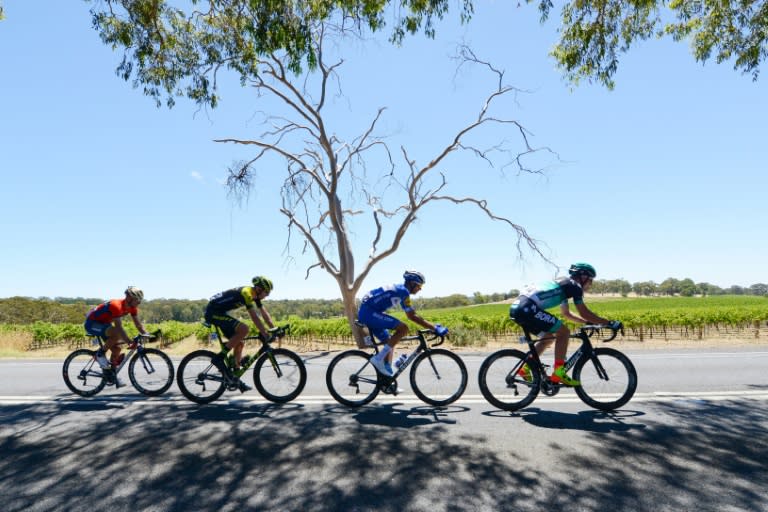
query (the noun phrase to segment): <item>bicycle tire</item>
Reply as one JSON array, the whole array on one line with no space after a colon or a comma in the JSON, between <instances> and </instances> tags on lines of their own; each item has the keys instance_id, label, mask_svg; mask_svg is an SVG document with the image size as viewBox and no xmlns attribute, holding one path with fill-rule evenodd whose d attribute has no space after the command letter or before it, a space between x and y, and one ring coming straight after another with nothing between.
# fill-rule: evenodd
<instances>
[{"instance_id":1,"label":"bicycle tire","mask_svg":"<svg viewBox=\"0 0 768 512\"><path fill-rule=\"evenodd\" d=\"M446 406L458 400L466 389L468 377L466 366L458 355L446 349L432 349L419 355L414 362L410 374L410 384L415 394L425 403L435 406Z\"/></svg>"},{"instance_id":2,"label":"bicycle tire","mask_svg":"<svg viewBox=\"0 0 768 512\"><path fill-rule=\"evenodd\" d=\"M133 386L141 393L147 396L157 396L162 394L170 388L174 379L174 367L169 357L163 352L157 349L151 348L144 348L141 352L137 352L131 359L128 366L128 372L129 378Z\"/></svg>"},{"instance_id":3,"label":"bicycle tire","mask_svg":"<svg viewBox=\"0 0 768 512\"><path fill-rule=\"evenodd\" d=\"M286 403L296 398L304 388L307 378L306 368L300 356L290 350L282 348L278 348L271 351L274 361L277 365L276 369L268 352L262 354L254 365L253 375L254 383L257 389L266 399L276 403ZM277 369L281 371L279 375Z\"/></svg>"},{"instance_id":4,"label":"bicycle tire","mask_svg":"<svg viewBox=\"0 0 768 512\"><path fill-rule=\"evenodd\" d=\"M581 358L574 367L573 372L574 379L579 380L582 384L575 388L576 393L584 403L594 408L605 411L610 411L623 406L631 399L637 389L637 373L635 367L626 355L612 348L601 347L594 349L594 356ZM600 376L593 358L597 359L602 368L606 371L607 380Z\"/></svg>"},{"instance_id":5,"label":"bicycle tire","mask_svg":"<svg viewBox=\"0 0 768 512\"><path fill-rule=\"evenodd\" d=\"M78 349L69 354L63 363L62 372L64 382L71 391L76 394L85 397L90 397L95 395L101 391L106 385L106 380L102 369L96 361L96 351L85 349Z\"/></svg>"},{"instance_id":6,"label":"bicycle tire","mask_svg":"<svg viewBox=\"0 0 768 512\"><path fill-rule=\"evenodd\" d=\"M360 350L349 350L339 354L330 362L326 374L326 382L329 392L336 401L348 407L359 407L369 403L377 396L380 390L378 373L369 361L371 354Z\"/></svg>"},{"instance_id":7,"label":"bicycle tire","mask_svg":"<svg viewBox=\"0 0 768 512\"><path fill-rule=\"evenodd\" d=\"M227 371L222 361L217 358L217 354L207 350L197 350L185 356L179 364L177 372L177 384L184 397L198 404L207 404L219 398L226 389L226 379ZM211 391L206 387L209 382Z\"/></svg>"},{"instance_id":8,"label":"bicycle tire","mask_svg":"<svg viewBox=\"0 0 768 512\"><path fill-rule=\"evenodd\" d=\"M516 373L525 363L528 354L516 349L504 349L493 353L486 358L481 365L478 375L479 387L484 398L492 405L502 410L513 411L521 409L531 404L538 395L541 385L541 373L535 368L531 366L531 380L529 381Z\"/></svg>"}]
</instances>

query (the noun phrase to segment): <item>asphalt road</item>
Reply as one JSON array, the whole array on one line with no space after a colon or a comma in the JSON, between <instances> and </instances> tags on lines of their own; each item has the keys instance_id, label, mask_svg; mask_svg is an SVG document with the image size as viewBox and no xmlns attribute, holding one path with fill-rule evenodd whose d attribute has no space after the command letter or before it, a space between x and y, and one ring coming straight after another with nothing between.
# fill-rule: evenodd
<instances>
[{"instance_id":1,"label":"asphalt road","mask_svg":"<svg viewBox=\"0 0 768 512\"><path fill-rule=\"evenodd\" d=\"M553 398L541 396L529 407L515 414L496 410L481 398L476 384L477 368L486 354L461 354L469 368L470 384L463 398L448 408L436 409L419 402L409 389L397 397L381 395L371 404L353 411L335 403L325 389L324 376L328 355L305 354L309 375L308 386L296 401L281 406L268 403L255 392L225 394L220 401L203 407L184 400L175 385L165 396L149 399L127 386L117 391L109 387L93 399L78 399L67 390L60 377L61 361L0 360L0 502L4 511L94 510L130 511L259 510L432 511L497 510L768 511L768 435L768 346L726 350L627 351L641 376L637 394L625 408L610 414L589 409L569 390Z\"/></svg>"}]
</instances>

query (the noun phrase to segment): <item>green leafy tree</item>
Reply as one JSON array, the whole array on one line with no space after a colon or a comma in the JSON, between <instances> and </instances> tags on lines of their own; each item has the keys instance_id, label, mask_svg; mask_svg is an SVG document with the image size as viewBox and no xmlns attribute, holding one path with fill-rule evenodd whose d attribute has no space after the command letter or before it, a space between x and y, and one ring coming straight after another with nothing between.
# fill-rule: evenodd
<instances>
[{"instance_id":1,"label":"green leafy tree","mask_svg":"<svg viewBox=\"0 0 768 512\"><path fill-rule=\"evenodd\" d=\"M680 291L680 280L673 278L667 278L660 284L658 288L659 292L663 294L672 296L678 294Z\"/></svg>"},{"instance_id":2,"label":"green leafy tree","mask_svg":"<svg viewBox=\"0 0 768 512\"><path fill-rule=\"evenodd\" d=\"M752 75L755 81L758 77L760 65L768 53L768 3L764 0L573 0L565 3L561 10L560 38L552 53L568 80L577 84L581 79L596 80L610 88L614 86L613 77L618 67L619 55L628 51L634 43L654 37L671 37L676 41L688 41L695 59L703 63L713 57L717 63L732 61L735 69ZM538 3L543 19L548 19L553 8L552 0L543 0Z\"/></svg>"},{"instance_id":3,"label":"green leafy tree","mask_svg":"<svg viewBox=\"0 0 768 512\"><path fill-rule=\"evenodd\" d=\"M632 291L638 295L645 296L650 296L656 294L658 291L658 286L655 282L651 281L647 281L643 282L637 282L632 285Z\"/></svg>"},{"instance_id":4,"label":"green leafy tree","mask_svg":"<svg viewBox=\"0 0 768 512\"><path fill-rule=\"evenodd\" d=\"M315 70L319 61L313 28L317 23L345 18L359 28L366 27L373 32L385 29L389 2L382 0L193 0L184 3L167 0L85 0L93 4L91 10L94 26L105 44L124 49L124 58L118 69L119 75L139 86L159 103L164 99L168 105L173 105L177 96L184 95L199 103L215 106L219 99L216 89L217 75L224 70L236 71L244 84L258 73L261 59L276 52L285 52L284 66L296 75L306 66ZM399 0L389 40L398 43L407 35L422 31L431 38L435 32L435 23L448 12L448 0ZM463 0L460 18L465 21L472 15L472 1Z\"/></svg>"},{"instance_id":5,"label":"green leafy tree","mask_svg":"<svg viewBox=\"0 0 768 512\"><path fill-rule=\"evenodd\" d=\"M680 295L690 297L694 295L698 292L696 285L693 280L689 278L685 278L679 282L679 291Z\"/></svg>"}]
</instances>

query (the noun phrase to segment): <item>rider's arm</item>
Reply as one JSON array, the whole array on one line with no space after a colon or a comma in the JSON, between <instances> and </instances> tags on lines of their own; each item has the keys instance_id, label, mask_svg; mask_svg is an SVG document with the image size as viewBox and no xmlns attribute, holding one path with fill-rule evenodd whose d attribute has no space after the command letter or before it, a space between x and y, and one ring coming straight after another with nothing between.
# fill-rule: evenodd
<instances>
[{"instance_id":1,"label":"rider's arm","mask_svg":"<svg viewBox=\"0 0 768 512\"><path fill-rule=\"evenodd\" d=\"M247 310L251 319L258 330L264 338L268 338L269 334L264 324L259 317L257 313L257 308L248 308Z\"/></svg>"},{"instance_id":2,"label":"rider's arm","mask_svg":"<svg viewBox=\"0 0 768 512\"><path fill-rule=\"evenodd\" d=\"M121 341L129 342L131 341L126 332L122 324L122 321L120 317L115 317L113 324L119 335Z\"/></svg>"},{"instance_id":3,"label":"rider's arm","mask_svg":"<svg viewBox=\"0 0 768 512\"><path fill-rule=\"evenodd\" d=\"M413 310L407 310L406 314L409 320L420 325L426 329L435 330L435 326L421 317Z\"/></svg>"},{"instance_id":4,"label":"rider's arm","mask_svg":"<svg viewBox=\"0 0 768 512\"><path fill-rule=\"evenodd\" d=\"M139 318L138 315L131 315L133 322L140 334L146 335L148 334L143 324Z\"/></svg>"},{"instance_id":5,"label":"rider's arm","mask_svg":"<svg viewBox=\"0 0 768 512\"><path fill-rule=\"evenodd\" d=\"M271 316L267 310L264 306L263 306L258 309L261 315L267 325L271 328L275 328L275 326Z\"/></svg>"},{"instance_id":6,"label":"rider's arm","mask_svg":"<svg viewBox=\"0 0 768 512\"><path fill-rule=\"evenodd\" d=\"M604 324L610 321L595 314L583 303L577 303L575 305L579 312L585 323L589 322L595 324Z\"/></svg>"},{"instance_id":7,"label":"rider's arm","mask_svg":"<svg viewBox=\"0 0 768 512\"><path fill-rule=\"evenodd\" d=\"M574 322L579 323L587 323L587 320L576 315L571 312L567 301L560 304L560 310L563 317ZM578 310L578 304L577 307Z\"/></svg>"}]
</instances>

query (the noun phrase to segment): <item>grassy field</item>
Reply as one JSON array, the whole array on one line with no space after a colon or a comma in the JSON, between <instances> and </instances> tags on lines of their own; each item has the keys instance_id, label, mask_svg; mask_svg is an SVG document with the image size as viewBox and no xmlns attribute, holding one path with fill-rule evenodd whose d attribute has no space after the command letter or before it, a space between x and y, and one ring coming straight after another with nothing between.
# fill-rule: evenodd
<instances>
[{"instance_id":1,"label":"grassy field","mask_svg":"<svg viewBox=\"0 0 768 512\"><path fill-rule=\"evenodd\" d=\"M588 306L601 316L622 321L626 327L626 340L646 342L653 340L686 340L693 341L709 339L734 340L768 339L768 298L751 296L677 297L631 298L589 296L587 300ZM520 334L519 328L508 319L509 304L489 304L485 305L433 310L423 310L418 313L433 322L448 326L451 330L450 346L455 347L481 347L512 344ZM61 357L77 346L85 346L86 341L81 324L54 324L37 322L29 325L0 324L0 357ZM329 350L351 346L353 341L346 319L307 320L290 316L278 323L290 322L292 326L291 336L282 342L300 351ZM185 354L201 345L207 338L207 330L199 323L163 322L147 328L161 328L165 339L162 348L173 354ZM129 332L133 326L127 321ZM394 315L405 318L400 312Z\"/></svg>"}]
</instances>

